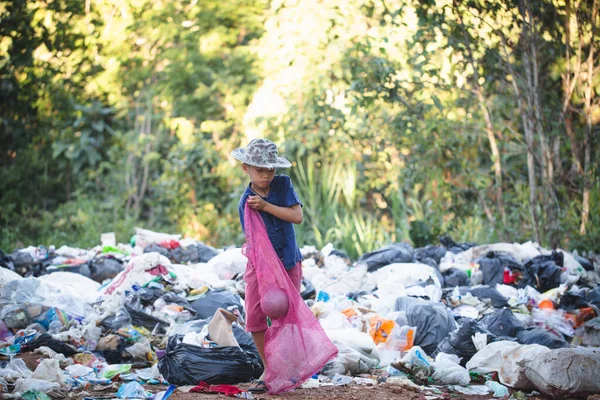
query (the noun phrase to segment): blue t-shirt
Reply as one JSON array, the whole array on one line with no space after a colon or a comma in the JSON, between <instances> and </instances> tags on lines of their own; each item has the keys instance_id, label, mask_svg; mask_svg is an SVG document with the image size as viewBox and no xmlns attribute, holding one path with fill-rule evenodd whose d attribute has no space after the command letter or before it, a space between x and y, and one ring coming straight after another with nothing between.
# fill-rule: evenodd
<instances>
[{"instance_id":1,"label":"blue t-shirt","mask_svg":"<svg viewBox=\"0 0 600 400\"><path fill-rule=\"evenodd\" d=\"M262 217L266 227L269 238L275 251L287 270L295 266L297 262L303 260L296 241L295 231L292 223L285 221L266 212L260 211ZM268 195L262 198L271 204L282 207L290 207L297 204L302 205L297 194L294 189L289 176L285 175L276 175L270 185L270 189ZM238 207L241 225L245 232L244 221L244 209L248 196L257 195L252 190L249 184L241 198Z\"/></svg>"}]
</instances>

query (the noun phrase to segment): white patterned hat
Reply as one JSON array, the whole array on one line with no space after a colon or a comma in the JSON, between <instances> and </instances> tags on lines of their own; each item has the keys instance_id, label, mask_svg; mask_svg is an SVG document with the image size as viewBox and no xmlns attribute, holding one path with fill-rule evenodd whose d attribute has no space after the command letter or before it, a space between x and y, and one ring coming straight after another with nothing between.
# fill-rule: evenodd
<instances>
[{"instance_id":1,"label":"white patterned hat","mask_svg":"<svg viewBox=\"0 0 600 400\"><path fill-rule=\"evenodd\" d=\"M271 141L263 138L252 139L246 148L238 148L232 151L231 154L234 158L246 164L253 166L271 169L278 168L287 168L291 167L291 163L287 159L278 156L277 146Z\"/></svg>"}]
</instances>

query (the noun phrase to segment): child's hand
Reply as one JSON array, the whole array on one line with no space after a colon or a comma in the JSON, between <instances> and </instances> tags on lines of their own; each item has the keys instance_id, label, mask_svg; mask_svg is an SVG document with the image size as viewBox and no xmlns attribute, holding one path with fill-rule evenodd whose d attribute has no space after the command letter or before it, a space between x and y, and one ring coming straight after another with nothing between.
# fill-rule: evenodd
<instances>
[{"instance_id":1,"label":"child's hand","mask_svg":"<svg viewBox=\"0 0 600 400\"><path fill-rule=\"evenodd\" d=\"M249 196L247 200L248 204L251 208L259 211L263 211L267 205L268 204L262 197L254 195L250 196Z\"/></svg>"}]
</instances>

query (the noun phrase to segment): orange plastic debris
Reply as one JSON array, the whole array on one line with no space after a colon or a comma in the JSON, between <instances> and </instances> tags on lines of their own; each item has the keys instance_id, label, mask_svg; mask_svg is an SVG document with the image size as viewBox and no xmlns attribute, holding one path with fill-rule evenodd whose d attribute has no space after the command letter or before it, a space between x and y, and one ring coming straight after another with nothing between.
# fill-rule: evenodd
<instances>
[{"instance_id":1,"label":"orange plastic debris","mask_svg":"<svg viewBox=\"0 0 600 400\"><path fill-rule=\"evenodd\" d=\"M582 325L586 322L596 317L596 315L592 307L588 307L586 308L582 308L577 310L569 311L564 316L572 322L575 329Z\"/></svg>"},{"instance_id":2,"label":"orange plastic debris","mask_svg":"<svg viewBox=\"0 0 600 400\"><path fill-rule=\"evenodd\" d=\"M396 324L393 320L388 320L378 316L371 317L369 333L373 339L376 344L386 342Z\"/></svg>"},{"instance_id":3,"label":"orange plastic debris","mask_svg":"<svg viewBox=\"0 0 600 400\"><path fill-rule=\"evenodd\" d=\"M551 300L545 299L547 300L543 300L539 303L538 308L543 309L554 309L554 306Z\"/></svg>"}]
</instances>

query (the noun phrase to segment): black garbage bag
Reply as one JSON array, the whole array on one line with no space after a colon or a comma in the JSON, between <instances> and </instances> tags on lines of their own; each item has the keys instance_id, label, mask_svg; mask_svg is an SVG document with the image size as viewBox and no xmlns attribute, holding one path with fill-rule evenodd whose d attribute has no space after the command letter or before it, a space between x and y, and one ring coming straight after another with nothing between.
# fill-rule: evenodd
<instances>
[{"instance_id":1,"label":"black garbage bag","mask_svg":"<svg viewBox=\"0 0 600 400\"><path fill-rule=\"evenodd\" d=\"M423 262L422 260L426 259L430 259L434 261L438 266L445 253L448 251L446 247L442 246L431 245L427 245L427 246L415 249L414 254L414 259L418 261Z\"/></svg>"},{"instance_id":2,"label":"black garbage bag","mask_svg":"<svg viewBox=\"0 0 600 400\"><path fill-rule=\"evenodd\" d=\"M345 259L351 263L352 260L351 259L346 253L342 251L337 249L333 249L329 254L330 255L334 255Z\"/></svg>"},{"instance_id":3,"label":"black garbage bag","mask_svg":"<svg viewBox=\"0 0 600 400\"><path fill-rule=\"evenodd\" d=\"M251 333L244 331L246 330L236 323L232 324L232 331L238 343L243 350L247 352L252 353L257 357L258 363L262 366L262 362L261 360L253 339ZM207 325L212 319L212 317L204 320L196 320L189 322L186 324L189 330L195 332L200 333L206 324ZM181 332L177 332L177 334L184 334Z\"/></svg>"},{"instance_id":4,"label":"black garbage bag","mask_svg":"<svg viewBox=\"0 0 600 400\"><path fill-rule=\"evenodd\" d=\"M112 279L124 270L123 261L109 255L110 256L103 256L94 258L90 261L91 277L94 281L101 283L108 279Z\"/></svg>"},{"instance_id":5,"label":"black garbage bag","mask_svg":"<svg viewBox=\"0 0 600 400\"><path fill-rule=\"evenodd\" d=\"M309 300L307 299L315 298L316 293L316 289L314 287L311 282L304 278L302 278L302 283L305 289L302 291L301 295L304 300Z\"/></svg>"},{"instance_id":6,"label":"black garbage bag","mask_svg":"<svg viewBox=\"0 0 600 400\"><path fill-rule=\"evenodd\" d=\"M557 308L562 309L566 311L570 311L577 310L583 308L589 307L588 300L586 294L583 290L576 291L574 290L570 290L561 296L560 301Z\"/></svg>"},{"instance_id":7,"label":"black garbage bag","mask_svg":"<svg viewBox=\"0 0 600 400\"><path fill-rule=\"evenodd\" d=\"M191 306L197 314L196 319L206 319L213 316L215 312L218 308L228 309L228 307L235 306L237 307L241 315L245 318L245 313L242 305L240 296L227 290L223 289L219 290L215 289L210 289L204 297L195 300L191 302Z\"/></svg>"},{"instance_id":8,"label":"black garbage bag","mask_svg":"<svg viewBox=\"0 0 600 400\"><path fill-rule=\"evenodd\" d=\"M128 297L127 301L131 304L129 305L135 304L134 308L139 309L144 306L152 305L157 300L162 297L163 293L162 289L154 287L144 287L146 288L141 288Z\"/></svg>"},{"instance_id":9,"label":"black garbage bag","mask_svg":"<svg viewBox=\"0 0 600 400\"><path fill-rule=\"evenodd\" d=\"M15 272L15 268L12 257L10 255L6 255L1 249L0 252L0 267L8 269Z\"/></svg>"},{"instance_id":10,"label":"black garbage bag","mask_svg":"<svg viewBox=\"0 0 600 400\"><path fill-rule=\"evenodd\" d=\"M456 328L456 324L451 314L442 303L435 303L431 301L409 297L398 297L394 305L394 311L405 311L409 326L416 326L416 332L414 344L420 346L427 354L431 355L436 349L438 343Z\"/></svg>"},{"instance_id":11,"label":"black garbage bag","mask_svg":"<svg viewBox=\"0 0 600 400\"><path fill-rule=\"evenodd\" d=\"M457 286L468 286L468 277L466 272L460 269L456 268L451 268L443 273L443 282L444 288L453 288Z\"/></svg>"},{"instance_id":12,"label":"black garbage bag","mask_svg":"<svg viewBox=\"0 0 600 400\"><path fill-rule=\"evenodd\" d=\"M524 278L519 285L522 287L529 285L537 289L538 291L543 292L556 288L560 285L560 278L564 261L564 253L554 251L549 255L540 255L535 257L526 263L525 266Z\"/></svg>"},{"instance_id":13,"label":"black garbage bag","mask_svg":"<svg viewBox=\"0 0 600 400\"><path fill-rule=\"evenodd\" d=\"M117 331L122 328L127 327L132 325L132 320L130 315L128 311L124 308L120 308L114 313L116 314L107 317L101 321L101 326L108 330Z\"/></svg>"},{"instance_id":14,"label":"black garbage bag","mask_svg":"<svg viewBox=\"0 0 600 400\"><path fill-rule=\"evenodd\" d=\"M34 258L29 253L16 250L10 255L15 269L23 269L29 267L35 263Z\"/></svg>"},{"instance_id":15,"label":"black garbage bag","mask_svg":"<svg viewBox=\"0 0 600 400\"><path fill-rule=\"evenodd\" d=\"M136 326L141 326L147 329L152 332L156 328L156 333L164 334L169 326L169 323L146 313L140 310L140 311L133 308L129 305L125 304L125 309L129 314L131 318L131 325Z\"/></svg>"},{"instance_id":16,"label":"black garbage bag","mask_svg":"<svg viewBox=\"0 0 600 400\"><path fill-rule=\"evenodd\" d=\"M358 262L367 264L370 273L390 264L397 263L409 263L413 262L413 255L414 251L412 247L405 243L394 243L394 244L386 246L377 250L362 255L358 260Z\"/></svg>"},{"instance_id":17,"label":"black garbage bag","mask_svg":"<svg viewBox=\"0 0 600 400\"><path fill-rule=\"evenodd\" d=\"M253 354L245 351L239 347L233 346L209 348L204 348L182 342L184 336L176 335L169 338L165 355L160 360L158 366L160 372L169 383L177 385L196 385L202 381L212 384L236 384L249 381L254 378L258 378L262 373L262 367Z\"/></svg>"},{"instance_id":18,"label":"black garbage bag","mask_svg":"<svg viewBox=\"0 0 600 400\"><path fill-rule=\"evenodd\" d=\"M440 270L438 270L439 266L437 262L431 258L426 257L416 261L419 263L421 263L430 266L434 268L439 271ZM443 284L443 281L440 282ZM440 275L441 277L441 272Z\"/></svg>"},{"instance_id":19,"label":"black garbage bag","mask_svg":"<svg viewBox=\"0 0 600 400\"><path fill-rule=\"evenodd\" d=\"M487 335L487 342L490 343L496 339L495 335L487 330L476 321L469 318L465 318L461 327L451 333L438 344L436 354L440 352L451 354L456 354L461 360L461 365L464 366L478 351L473 343L472 336L476 333L482 333Z\"/></svg>"},{"instance_id":20,"label":"black garbage bag","mask_svg":"<svg viewBox=\"0 0 600 400\"><path fill-rule=\"evenodd\" d=\"M600 285L595 288L589 291L588 292L586 297L588 303L597 307L600 308Z\"/></svg>"},{"instance_id":21,"label":"black garbage bag","mask_svg":"<svg viewBox=\"0 0 600 400\"><path fill-rule=\"evenodd\" d=\"M516 317L510 309L506 308L496 311L483 317L479 321L480 325L496 336L511 337L516 337L519 332L525 329L525 325Z\"/></svg>"},{"instance_id":22,"label":"black garbage bag","mask_svg":"<svg viewBox=\"0 0 600 400\"><path fill-rule=\"evenodd\" d=\"M186 299L180 296L173 292L167 292L163 294L162 295L161 297L166 303L171 304L176 304L183 307L190 312L195 315L196 313L195 309L194 309Z\"/></svg>"},{"instance_id":23,"label":"black garbage bag","mask_svg":"<svg viewBox=\"0 0 600 400\"><path fill-rule=\"evenodd\" d=\"M439 239L441 244L454 254L457 254L469 249L470 248L476 246L476 243L457 243L452 240L449 236L441 236Z\"/></svg>"},{"instance_id":24,"label":"black garbage bag","mask_svg":"<svg viewBox=\"0 0 600 400\"><path fill-rule=\"evenodd\" d=\"M42 346L48 347L58 353L65 355L66 357L70 357L77 353L77 349L73 346L67 343L54 339L50 334L44 333L37 338L33 341L27 344L22 346L21 349L24 352L28 352L33 351Z\"/></svg>"},{"instance_id":25,"label":"black garbage bag","mask_svg":"<svg viewBox=\"0 0 600 400\"><path fill-rule=\"evenodd\" d=\"M575 255L574 257L581 265L586 271L592 271L594 270L594 266L592 262L588 259L587 258Z\"/></svg>"},{"instance_id":26,"label":"black garbage bag","mask_svg":"<svg viewBox=\"0 0 600 400\"><path fill-rule=\"evenodd\" d=\"M365 291L356 291L352 292L348 292L346 295L346 296L349 300L356 301L361 297L370 294L369 292Z\"/></svg>"},{"instance_id":27,"label":"black garbage bag","mask_svg":"<svg viewBox=\"0 0 600 400\"><path fill-rule=\"evenodd\" d=\"M596 317L596 318L589 320L576 329L575 336L578 341L581 341L581 346L592 347L600 347L600 317Z\"/></svg>"},{"instance_id":28,"label":"black garbage bag","mask_svg":"<svg viewBox=\"0 0 600 400\"><path fill-rule=\"evenodd\" d=\"M81 264L75 265L71 265L58 268L54 266L48 266L45 270L46 273L49 274L56 272L69 272L79 274L84 276L92 280L93 272L90 266L90 262L86 262ZM28 275L33 276L40 276L30 272ZM34 268L39 266L37 264Z\"/></svg>"},{"instance_id":29,"label":"black garbage bag","mask_svg":"<svg viewBox=\"0 0 600 400\"><path fill-rule=\"evenodd\" d=\"M484 256L474 261L479 264L483 275L483 283L487 285L494 286L497 284L503 284L504 280L504 272L505 268L509 268L511 270L523 270L523 266L515 259L511 255L500 254L490 251Z\"/></svg>"},{"instance_id":30,"label":"black garbage bag","mask_svg":"<svg viewBox=\"0 0 600 400\"><path fill-rule=\"evenodd\" d=\"M171 253L172 252L168 249L155 243L148 245L144 250L144 253L156 252L170 259Z\"/></svg>"},{"instance_id":31,"label":"black garbage bag","mask_svg":"<svg viewBox=\"0 0 600 400\"><path fill-rule=\"evenodd\" d=\"M465 294L470 293L477 298L482 301L490 301L494 308L499 308L508 307L509 305L506 298L496 289L485 285L478 285L480 286L468 287L460 287L459 290L461 294Z\"/></svg>"},{"instance_id":32,"label":"black garbage bag","mask_svg":"<svg viewBox=\"0 0 600 400\"><path fill-rule=\"evenodd\" d=\"M543 328L539 327L535 327L518 332L517 337L518 342L522 344L537 344L545 346L551 349L563 348L569 346L563 337L559 334L555 334Z\"/></svg>"},{"instance_id":33,"label":"black garbage bag","mask_svg":"<svg viewBox=\"0 0 600 400\"><path fill-rule=\"evenodd\" d=\"M171 261L179 264L192 263L203 263L207 262L214 257L219 254L218 250L210 246L200 243L188 246L184 248L180 247L176 248L171 251Z\"/></svg>"}]
</instances>

